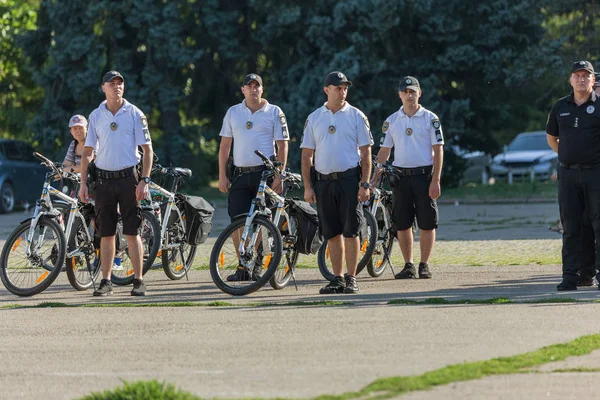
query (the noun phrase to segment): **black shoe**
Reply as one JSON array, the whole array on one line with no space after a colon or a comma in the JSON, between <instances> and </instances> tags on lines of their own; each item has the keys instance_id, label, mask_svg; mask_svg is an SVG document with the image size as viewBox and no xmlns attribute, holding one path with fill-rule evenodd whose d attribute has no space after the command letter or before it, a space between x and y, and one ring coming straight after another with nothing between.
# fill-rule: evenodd
<instances>
[{"instance_id":1,"label":"black shoe","mask_svg":"<svg viewBox=\"0 0 600 400\"><path fill-rule=\"evenodd\" d=\"M328 294L343 293L345 289L344 278L340 276L336 276L333 280L329 282L329 284L324 287L320 289L319 293L322 294Z\"/></svg>"},{"instance_id":2,"label":"black shoe","mask_svg":"<svg viewBox=\"0 0 600 400\"><path fill-rule=\"evenodd\" d=\"M94 291L93 296L105 296L112 295L113 293L112 283L111 281L106 279L102 279L98 288Z\"/></svg>"},{"instance_id":3,"label":"black shoe","mask_svg":"<svg viewBox=\"0 0 600 400\"><path fill-rule=\"evenodd\" d=\"M592 277L579 276L576 283L577 287L589 287L593 286L594 282L594 278Z\"/></svg>"},{"instance_id":4,"label":"black shoe","mask_svg":"<svg viewBox=\"0 0 600 400\"><path fill-rule=\"evenodd\" d=\"M557 291L572 291L577 290L577 286L574 282L566 281L563 280L557 287Z\"/></svg>"},{"instance_id":5,"label":"black shoe","mask_svg":"<svg viewBox=\"0 0 600 400\"><path fill-rule=\"evenodd\" d=\"M419 279L431 279L432 276L430 270L429 272L428 264L426 263L420 262L419 265L418 271Z\"/></svg>"},{"instance_id":6,"label":"black shoe","mask_svg":"<svg viewBox=\"0 0 600 400\"><path fill-rule=\"evenodd\" d=\"M226 280L230 282L243 281L249 281L250 279L250 274L248 270L244 267L240 265L241 266L238 266L236 271L234 274L227 276Z\"/></svg>"},{"instance_id":7,"label":"black shoe","mask_svg":"<svg viewBox=\"0 0 600 400\"><path fill-rule=\"evenodd\" d=\"M413 264L409 262L405 264L405 266L402 271L395 275L396 280L397 279L412 279L417 278L417 273L415 268Z\"/></svg>"},{"instance_id":8,"label":"black shoe","mask_svg":"<svg viewBox=\"0 0 600 400\"><path fill-rule=\"evenodd\" d=\"M138 279L134 279L133 282L133 288L131 292L132 297L133 296L145 296L146 294L146 287L143 281L143 280Z\"/></svg>"},{"instance_id":9,"label":"black shoe","mask_svg":"<svg viewBox=\"0 0 600 400\"><path fill-rule=\"evenodd\" d=\"M345 281L346 285L344 289L344 293L357 293L359 290L356 280L355 276L347 275L345 275Z\"/></svg>"}]
</instances>

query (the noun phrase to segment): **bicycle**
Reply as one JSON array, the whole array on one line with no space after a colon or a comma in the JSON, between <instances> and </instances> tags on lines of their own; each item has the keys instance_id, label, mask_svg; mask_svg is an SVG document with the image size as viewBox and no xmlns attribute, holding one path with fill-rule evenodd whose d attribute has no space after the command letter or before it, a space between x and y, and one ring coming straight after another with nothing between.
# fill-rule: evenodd
<instances>
[{"instance_id":1,"label":"bicycle","mask_svg":"<svg viewBox=\"0 0 600 400\"><path fill-rule=\"evenodd\" d=\"M155 211L152 215L160 226L160 233L157 239L159 246L158 254L161 258L161 265L166 275L173 280L178 280L186 276L188 271L192 264L197 250L197 246L189 244L185 237L186 231L186 219L183 204L185 197L176 192L184 179L192 176L192 171L186 168L172 167L166 168L156 163L153 170L162 174L173 177L173 181L170 192L151 180L148 187L166 201L161 205L152 200L149 209Z\"/></svg>"},{"instance_id":2,"label":"bicycle","mask_svg":"<svg viewBox=\"0 0 600 400\"><path fill-rule=\"evenodd\" d=\"M373 188L373 194L371 200L371 207L370 212L375 218L377 226L377 236L375 248L372 256L367 264L367 270L370 276L374 277L378 277L382 275L388 264L393 272L393 269L390 257L393 247L394 240L396 236L396 229L391 220L392 210L392 191L383 189L384 183L394 179L396 175L394 168L388 163L384 164L377 164L375 165L381 176Z\"/></svg>"},{"instance_id":3,"label":"bicycle","mask_svg":"<svg viewBox=\"0 0 600 400\"><path fill-rule=\"evenodd\" d=\"M269 178L279 174L283 181L296 186L301 180L301 175L280 170L281 163L271 161L257 150L255 152L263 161L267 169L263 171L256 196L251 205L249 213L234 217L232 222L218 237L211 252L210 261L210 270L212 279L220 290L231 295L244 295L252 293L269 282L274 289L282 289L293 276L298 257L295 247L295 234L298 225L285 209L286 205L285 197L274 192L267 184ZM284 250L284 244L281 233L282 230L287 233L285 243L286 266L276 275ZM275 202L275 216L271 220L272 212L267 205L265 194ZM241 276L240 280L227 280L228 276L236 276ZM279 222L281 217L285 218L280 226Z\"/></svg>"},{"instance_id":4,"label":"bicycle","mask_svg":"<svg viewBox=\"0 0 600 400\"><path fill-rule=\"evenodd\" d=\"M85 258L87 270L91 281L98 272L98 263L90 260L93 253L88 246L67 253L67 241L66 237L70 237L75 220L80 224L85 223L84 217L78 209L78 200L68 196L50 185L50 181L58 177L77 180L76 175L61 170L59 166L37 152L33 155L42 160L42 164L48 167L52 170L46 174L41 196L37 201L33 216L23 221L9 236L3 247L0 257L0 277L5 287L12 293L19 296L31 296L39 293L46 289L56 280L65 262L67 254L71 256L80 254ZM64 202L68 207L69 212L66 227L64 223L63 211L53 206L50 194L54 195ZM70 283L73 278L73 272L66 268ZM89 232L85 229L88 243L93 242ZM19 263L19 255L23 258Z\"/></svg>"}]
</instances>

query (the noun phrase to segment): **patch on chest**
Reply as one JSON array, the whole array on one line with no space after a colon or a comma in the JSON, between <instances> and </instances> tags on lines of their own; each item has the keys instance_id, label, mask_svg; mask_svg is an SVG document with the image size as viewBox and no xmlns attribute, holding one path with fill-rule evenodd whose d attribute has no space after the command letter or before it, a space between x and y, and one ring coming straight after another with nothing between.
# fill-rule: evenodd
<instances>
[{"instance_id":1,"label":"patch on chest","mask_svg":"<svg viewBox=\"0 0 600 400\"><path fill-rule=\"evenodd\" d=\"M589 105L586 109L586 112L589 114L593 114L595 110L595 107L593 105Z\"/></svg>"},{"instance_id":2,"label":"patch on chest","mask_svg":"<svg viewBox=\"0 0 600 400\"><path fill-rule=\"evenodd\" d=\"M406 135L411 136L413 132L412 128L407 128L406 131Z\"/></svg>"}]
</instances>

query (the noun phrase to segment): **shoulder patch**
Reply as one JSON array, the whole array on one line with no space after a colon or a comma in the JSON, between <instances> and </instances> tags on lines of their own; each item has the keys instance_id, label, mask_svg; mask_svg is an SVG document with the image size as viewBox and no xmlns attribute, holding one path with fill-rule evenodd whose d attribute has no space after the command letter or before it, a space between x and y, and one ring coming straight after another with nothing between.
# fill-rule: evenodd
<instances>
[{"instance_id":1,"label":"shoulder patch","mask_svg":"<svg viewBox=\"0 0 600 400\"><path fill-rule=\"evenodd\" d=\"M279 120L281 124L281 125L285 125L286 123L286 118L284 114L282 113L280 113L279 116Z\"/></svg>"},{"instance_id":2,"label":"shoulder patch","mask_svg":"<svg viewBox=\"0 0 600 400\"><path fill-rule=\"evenodd\" d=\"M434 119L430 122L432 123L432 127L436 130L440 129L441 125L439 119Z\"/></svg>"},{"instance_id":3,"label":"shoulder patch","mask_svg":"<svg viewBox=\"0 0 600 400\"><path fill-rule=\"evenodd\" d=\"M149 125L148 124L146 116L142 114L141 116L140 114L140 118L142 126L145 128Z\"/></svg>"},{"instance_id":4,"label":"shoulder patch","mask_svg":"<svg viewBox=\"0 0 600 400\"><path fill-rule=\"evenodd\" d=\"M389 122L387 121L386 120L383 124L382 128L382 132L385 133L386 133L389 128Z\"/></svg>"},{"instance_id":5,"label":"shoulder patch","mask_svg":"<svg viewBox=\"0 0 600 400\"><path fill-rule=\"evenodd\" d=\"M370 127L368 119L364 114L361 114L361 118L362 117L365 124L368 130L370 130Z\"/></svg>"},{"instance_id":6,"label":"shoulder patch","mask_svg":"<svg viewBox=\"0 0 600 400\"><path fill-rule=\"evenodd\" d=\"M308 123L308 119L306 119L303 130L305 131L307 127Z\"/></svg>"}]
</instances>

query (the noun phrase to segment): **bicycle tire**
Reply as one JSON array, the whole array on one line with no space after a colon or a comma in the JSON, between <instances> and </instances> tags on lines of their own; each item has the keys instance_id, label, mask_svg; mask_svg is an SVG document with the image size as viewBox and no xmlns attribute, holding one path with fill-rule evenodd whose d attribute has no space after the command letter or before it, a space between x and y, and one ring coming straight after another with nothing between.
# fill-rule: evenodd
<instances>
[{"instance_id":1,"label":"bicycle tire","mask_svg":"<svg viewBox=\"0 0 600 400\"><path fill-rule=\"evenodd\" d=\"M142 222L140 235L142 242L143 254L142 275L145 275L147 271L151 268L160 247L160 226L157 217L150 211L144 210L142 213ZM134 278L133 266L128 255L128 250L127 248L121 252L121 263L123 267L124 274L120 275L114 274L114 268L111 277L112 283L121 286L132 285Z\"/></svg>"},{"instance_id":2,"label":"bicycle tire","mask_svg":"<svg viewBox=\"0 0 600 400\"><path fill-rule=\"evenodd\" d=\"M238 281L242 286L234 286L228 282L224 276L229 272L235 272L240 262L237 253L233 235L245 226L246 218L240 218L236 219L220 234L215 243L211 252L210 261L210 271L213 281L220 290L228 294L236 296L246 295L255 292L264 286L274 275L282 256L282 239L279 230L266 216L258 215L254 217L251 228L251 232L255 232L260 228L264 228L260 233L269 235L266 239L262 237L261 242L257 247L256 251L252 248L248 252L252 258L251 262L257 261L259 252L264 257L265 257L260 249L265 241L270 248L270 251L263 260L266 265L262 270L262 276L255 281L251 280ZM231 239L232 248L226 252L225 246L229 244L228 239ZM225 257L228 257L229 264L225 265Z\"/></svg>"},{"instance_id":3,"label":"bicycle tire","mask_svg":"<svg viewBox=\"0 0 600 400\"><path fill-rule=\"evenodd\" d=\"M378 239L372 256L367 264L367 271L371 277L380 277L391 262L389 258L391 254L395 237L392 230L388 229L385 233L385 236Z\"/></svg>"},{"instance_id":4,"label":"bicycle tire","mask_svg":"<svg viewBox=\"0 0 600 400\"><path fill-rule=\"evenodd\" d=\"M358 262L356 275L360 274L367 265L373 253L376 244L377 224L374 217L367 209L363 209L363 214L364 218L359 231L359 240L360 246L359 250L362 254ZM329 260L329 253L327 249L327 242L325 242L318 251L317 259L319 270L322 275L326 280L331 281L335 277L332 266Z\"/></svg>"},{"instance_id":5,"label":"bicycle tire","mask_svg":"<svg viewBox=\"0 0 600 400\"><path fill-rule=\"evenodd\" d=\"M34 262L44 264L32 267L24 266L20 275L23 279L34 278L36 274L33 270L38 269L45 270L35 280L35 284L31 286L25 287L17 283L17 276L13 277L13 273L6 270L9 269L9 255L16 252L22 244L24 252L27 245L27 232L31 226L31 219L20 224L9 236L4 244L0 258L0 278L5 287L13 294L24 297L36 295L40 293L51 285L56 279L60 273L65 261L66 247L66 241L64 232L60 225L51 218L42 216L37 222L36 229L43 228L44 236L46 233L46 229L49 229L53 237L51 239L57 242L51 246L49 256L45 258L35 250L33 257L38 259L30 260L25 259L27 263ZM35 233L31 246L33 250L39 243ZM54 262L53 266L46 265L46 261Z\"/></svg>"},{"instance_id":6,"label":"bicycle tire","mask_svg":"<svg viewBox=\"0 0 600 400\"><path fill-rule=\"evenodd\" d=\"M299 253L296 248L295 243L283 243L283 252L282 259L283 265L279 265L275 273L269 282L272 287L276 290L280 290L286 287L293 275L299 257ZM282 229L281 232L283 238L283 234L295 236L297 237L297 232L291 232L287 229ZM290 215L289 218L294 220L294 225L297 231L298 223L297 218Z\"/></svg>"},{"instance_id":7,"label":"bicycle tire","mask_svg":"<svg viewBox=\"0 0 600 400\"><path fill-rule=\"evenodd\" d=\"M79 291L83 291L89 289L100 273L101 267L99 249L95 249L89 260L84 256L66 257L65 263L67 276L70 283L73 288ZM87 241L87 225L83 223L80 218L76 218L71 229L70 236L68 239L67 252L68 253L79 247ZM93 235L92 237L92 243L89 243L90 248L93 248ZM91 272L88 268L87 261L90 262Z\"/></svg>"},{"instance_id":8,"label":"bicycle tire","mask_svg":"<svg viewBox=\"0 0 600 400\"><path fill-rule=\"evenodd\" d=\"M179 213L174 209L178 206L174 204L170 214L175 216L175 218L169 217L170 224L167 229L166 236L161 253L161 265L166 275L172 280L178 280L184 277L193 263L197 248L197 246L191 245L183 241L184 234L186 229L185 225L186 221L179 218ZM179 242L179 247L175 248L165 249L171 240L171 236ZM180 257L183 251L183 263Z\"/></svg>"}]
</instances>

